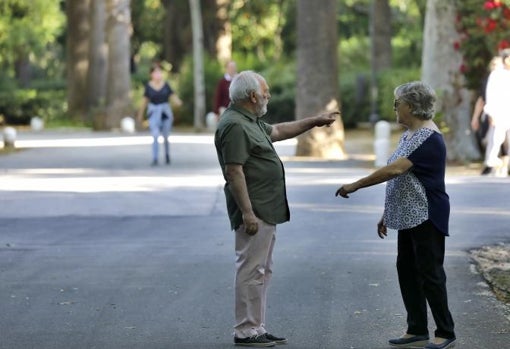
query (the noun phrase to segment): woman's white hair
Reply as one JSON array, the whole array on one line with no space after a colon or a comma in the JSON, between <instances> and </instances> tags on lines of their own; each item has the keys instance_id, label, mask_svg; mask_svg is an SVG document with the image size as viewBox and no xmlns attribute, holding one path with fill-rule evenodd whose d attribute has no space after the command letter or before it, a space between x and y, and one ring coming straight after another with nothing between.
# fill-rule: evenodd
<instances>
[{"instance_id":1,"label":"woman's white hair","mask_svg":"<svg viewBox=\"0 0 510 349\"><path fill-rule=\"evenodd\" d=\"M257 94L261 94L261 82L265 80L261 75L253 71L242 71L233 78L229 88L229 96L232 103L234 104L240 101L243 101L249 99L252 92L256 92Z\"/></svg>"},{"instance_id":2,"label":"woman's white hair","mask_svg":"<svg viewBox=\"0 0 510 349\"><path fill-rule=\"evenodd\" d=\"M395 98L408 104L411 108L411 114L416 117L423 120L429 120L433 118L435 113L435 107L436 95L434 90L428 85L421 81L413 81L401 85L395 88L394 93Z\"/></svg>"}]
</instances>

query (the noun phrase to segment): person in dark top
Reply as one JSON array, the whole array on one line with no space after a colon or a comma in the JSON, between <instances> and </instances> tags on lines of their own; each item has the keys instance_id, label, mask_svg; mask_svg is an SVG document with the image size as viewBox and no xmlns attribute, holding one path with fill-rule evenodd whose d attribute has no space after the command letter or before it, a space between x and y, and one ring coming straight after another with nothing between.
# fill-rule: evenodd
<instances>
[{"instance_id":1,"label":"person in dark top","mask_svg":"<svg viewBox=\"0 0 510 349\"><path fill-rule=\"evenodd\" d=\"M163 78L163 72L161 68L158 64L154 64L151 68L150 73L150 80L145 86L144 96L137 117L138 121L142 122L143 116L146 110L148 119L149 127L153 139L152 150L152 167L158 164L159 145L158 140L160 133L163 137L165 153L165 160L166 164L170 164L170 150L168 138L173 124L174 119L172 109L169 102L171 100L173 105L177 107L181 106L182 102L169 85Z\"/></svg>"},{"instance_id":2,"label":"person in dark top","mask_svg":"<svg viewBox=\"0 0 510 349\"><path fill-rule=\"evenodd\" d=\"M236 63L233 61L229 61L226 65L226 71L224 75L217 84L215 92L214 101L214 105L213 112L217 115L218 119L224 111L228 106L230 102L229 91L229 87L231 82L237 71Z\"/></svg>"},{"instance_id":3,"label":"person in dark top","mask_svg":"<svg viewBox=\"0 0 510 349\"><path fill-rule=\"evenodd\" d=\"M368 176L349 184L344 184L336 191L336 195L346 198L357 190L387 181L384 213L377 225L377 232L380 238L387 237L387 228L398 230L398 244L397 269L402 297L407 313L407 331L402 337L388 340L391 347L422 347L428 349L444 349L453 347L456 339L453 319L449 310L446 285L446 276L443 265L445 252L445 237L449 235L448 229L450 209L449 197L445 189L446 147L441 133L432 119L434 115L435 93L431 87L418 80L398 86L394 92L394 108L398 122L408 129L403 134L395 151L388 161L388 165L377 170ZM435 338L429 342L427 310L428 303L436 324Z\"/></svg>"}]
</instances>

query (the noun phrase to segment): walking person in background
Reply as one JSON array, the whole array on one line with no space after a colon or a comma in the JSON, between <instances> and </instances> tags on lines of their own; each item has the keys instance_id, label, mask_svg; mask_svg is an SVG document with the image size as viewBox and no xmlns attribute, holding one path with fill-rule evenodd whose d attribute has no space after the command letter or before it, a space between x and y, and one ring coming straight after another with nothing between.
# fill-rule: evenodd
<instances>
[{"instance_id":1,"label":"walking person in background","mask_svg":"<svg viewBox=\"0 0 510 349\"><path fill-rule=\"evenodd\" d=\"M272 255L276 237L276 225L288 221L290 216L286 193L284 167L273 146L273 142L292 138L314 127L327 126L331 125L339 115L338 111L329 112L296 121L270 125L260 119L267 111L267 105L270 98L269 87L262 76L252 71L244 71L234 77L230 86L230 97L232 101L221 117L215 135L215 145L220 166L226 182L224 190L231 227L235 232L236 273L235 278L235 311L234 344L242 346L267 347L287 343L287 339L275 336L267 332L265 319L267 292L272 274Z\"/></svg>"},{"instance_id":2,"label":"walking person in background","mask_svg":"<svg viewBox=\"0 0 510 349\"><path fill-rule=\"evenodd\" d=\"M145 112L147 112L149 127L153 139L152 150L152 166L158 165L159 149L158 139L161 134L163 136L165 156L165 163L170 165L170 147L168 138L172 128L174 118L170 102L171 101L174 106L179 107L182 105L182 101L173 91L168 82L165 81L163 71L158 63L152 65L150 72L150 80L145 86L144 96L137 117L138 122L141 123Z\"/></svg>"},{"instance_id":3,"label":"walking person in background","mask_svg":"<svg viewBox=\"0 0 510 349\"><path fill-rule=\"evenodd\" d=\"M403 134L395 151L388 161L388 165L352 183L342 185L336 192L336 196L346 197L360 189L387 181L384 213L377 225L377 232L380 238L387 237L387 228L398 230L398 245L397 268L401 293L407 313L407 330L403 336L389 340L390 346L404 348L444 349L453 347L455 340L454 323L448 305L446 282L446 276L443 265L445 252L445 237L449 235L448 230L450 206L449 197L445 190L446 148L443 138L437 126L432 120L434 116L435 92L427 85L418 81L404 84L397 87L394 92L394 108L397 118L397 122L407 128ZM430 308L436 324L435 338L429 342L427 311L427 302Z\"/></svg>"},{"instance_id":4,"label":"walking person in background","mask_svg":"<svg viewBox=\"0 0 510 349\"><path fill-rule=\"evenodd\" d=\"M474 105L471 123L471 128L476 134L477 141L481 152L485 154L488 141L489 120L489 116L484 111L486 96L486 91L488 79L488 75L484 80L478 92L478 97ZM492 58L489 64L489 72L503 68L503 64L501 56L498 55ZM500 146L500 156L503 157L508 156L508 142L506 141ZM492 172L492 168L485 166L481 173L483 175L487 175Z\"/></svg>"},{"instance_id":5,"label":"walking person in background","mask_svg":"<svg viewBox=\"0 0 510 349\"><path fill-rule=\"evenodd\" d=\"M230 83L237 72L237 67L235 61L228 61L225 67L225 73L223 77L218 81L215 92L214 101L214 107L213 111L217 116L218 119L230 103L229 90Z\"/></svg>"},{"instance_id":6,"label":"walking person in background","mask_svg":"<svg viewBox=\"0 0 510 349\"><path fill-rule=\"evenodd\" d=\"M471 128L476 134L477 141L480 149L484 154L485 152L487 141L487 133L489 126L489 121L487 116L483 109L484 109L486 97L486 90L488 77L488 73L484 78L482 82L478 91L478 96L474 105L471 121ZM502 61L499 55L492 58L488 66L489 74L496 69L499 69L503 67Z\"/></svg>"},{"instance_id":7,"label":"walking person in background","mask_svg":"<svg viewBox=\"0 0 510 349\"><path fill-rule=\"evenodd\" d=\"M510 49L504 49L501 53L501 57L503 65L503 69L496 69L490 73L487 84L486 93L486 103L484 109L489 119L489 125L487 146L485 154L485 168L484 172L491 173L497 176L508 176L509 157L507 151L505 156L499 159L500 148L504 142L510 143L510 111L509 107L510 97Z\"/></svg>"}]
</instances>

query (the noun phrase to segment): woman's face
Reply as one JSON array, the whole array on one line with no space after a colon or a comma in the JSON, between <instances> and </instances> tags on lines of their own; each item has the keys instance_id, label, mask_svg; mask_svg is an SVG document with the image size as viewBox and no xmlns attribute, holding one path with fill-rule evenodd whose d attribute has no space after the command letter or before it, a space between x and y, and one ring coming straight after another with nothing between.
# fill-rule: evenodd
<instances>
[{"instance_id":1,"label":"woman's face","mask_svg":"<svg viewBox=\"0 0 510 349\"><path fill-rule=\"evenodd\" d=\"M394 110L396 115L397 123L398 123L406 127L409 127L410 123L410 118L413 117L410 112L411 112L411 110L408 104L400 98L396 97L394 101Z\"/></svg>"},{"instance_id":2,"label":"woman's face","mask_svg":"<svg viewBox=\"0 0 510 349\"><path fill-rule=\"evenodd\" d=\"M155 68L151 73L151 78L153 81L160 82L163 78L163 74L161 69L159 68Z\"/></svg>"}]
</instances>

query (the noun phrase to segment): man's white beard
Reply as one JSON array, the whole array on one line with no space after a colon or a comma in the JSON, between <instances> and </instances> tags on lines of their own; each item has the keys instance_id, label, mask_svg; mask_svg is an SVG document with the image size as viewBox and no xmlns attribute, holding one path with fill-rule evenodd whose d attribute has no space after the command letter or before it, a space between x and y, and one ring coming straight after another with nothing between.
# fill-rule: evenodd
<instances>
[{"instance_id":1,"label":"man's white beard","mask_svg":"<svg viewBox=\"0 0 510 349\"><path fill-rule=\"evenodd\" d=\"M264 116L267 112L267 101L266 103L262 102L263 103L257 104L257 113L256 113L258 117L260 117Z\"/></svg>"}]
</instances>

